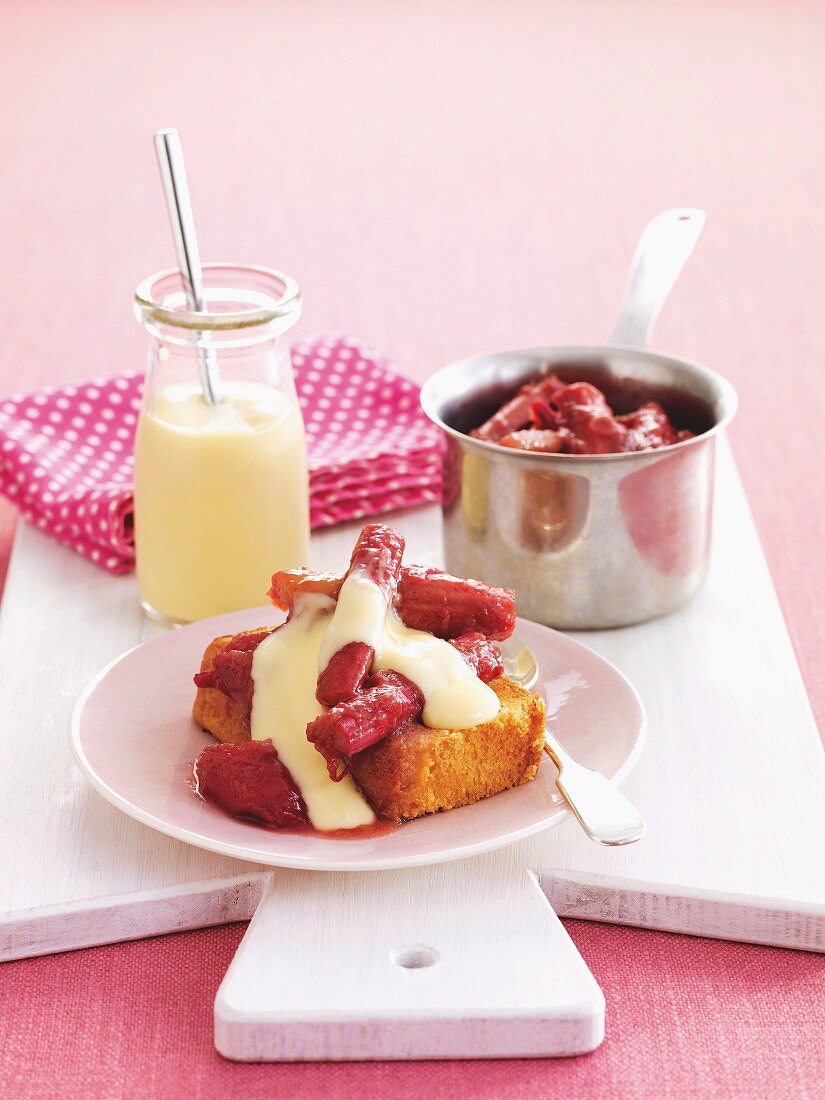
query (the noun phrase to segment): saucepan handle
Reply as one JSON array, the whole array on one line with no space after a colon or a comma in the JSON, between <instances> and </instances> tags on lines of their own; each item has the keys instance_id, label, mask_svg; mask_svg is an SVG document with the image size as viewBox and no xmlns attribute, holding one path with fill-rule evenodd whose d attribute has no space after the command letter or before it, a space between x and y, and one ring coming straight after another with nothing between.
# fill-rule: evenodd
<instances>
[{"instance_id":1,"label":"saucepan handle","mask_svg":"<svg viewBox=\"0 0 825 1100\"><path fill-rule=\"evenodd\" d=\"M705 213L694 208L675 208L660 214L648 224L641 235L631 267L623 308L608 343L643 347L647 345L658 313L692 251L704 225Z\"/></svg>"}]
</instances>

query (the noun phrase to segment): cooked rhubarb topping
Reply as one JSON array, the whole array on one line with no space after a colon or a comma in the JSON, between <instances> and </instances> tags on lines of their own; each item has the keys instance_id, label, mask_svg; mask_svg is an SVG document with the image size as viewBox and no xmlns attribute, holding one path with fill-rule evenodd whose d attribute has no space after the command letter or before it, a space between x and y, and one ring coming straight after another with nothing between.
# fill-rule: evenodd
<instances>
[{"instance_id":1,"label":"cooked rhubarb topping","mask_svg":"<svg viewBox=\"0 0 825 1100\"><path fill-rule=\"evenodd\" d=\"M352 699L361 690L370 670L374 657L374 649L365 642L350 642L336 652L318 678L316 697L320 703L329 706Z\"/></svg>"},{"instance_id":2,"label":"cooked rhubarb topping","mask_svg":"<svg viewBox=\"0 0 825 1100\"><path fill-rule=\"evenodd\" d=\"M495 640L504 640L512 634L515 626L515 595L512 590L483 584L477 581L455 577L439 569L414 566L402 567L394 607L402 622L411 629L421 630L441 638L450 639L470 632L479 632ZM331 574L319 574L303 569L281 571L273 575L269 596L276 607L290 612L297 593L315 593L337 598L344 578Z\"/></svg>"},{"instance_id":3,"label":"cooked rhubarb topping","mask_svg":"<svg viewBox=\"0 0 825 1100\"><path fill-rule=\"evenodd\" d=\"M321 647L318 687L315 693L319 701L331 706L356 696L374 660L376 639L383 628L387 613L396 591L405 543L403 537L393 529L383 524L370 524L364 527L356 543L347 573L339 590L335 612Z\"/></svg>"},{"instance_id":4,"label":"cooked rhubarb topping","mask_svg":"<svg viewBox=\"0 0 825 1100\"><path fill-rule=\"evenodd\" d=\"M480 633L470 633L451 640L450 644L458 650L476 674L483 682L487 683L503 674L504 668L500 650L492 641Z\"/></svg>"},{"instance_id":5,"label":"cooked rhubarb topping","mask_svg":"<svg viewBox=\"0 0 825 1100\"><path fill-rule=\"evenodd\" d=\"M252 670L253 654L258 645L277 628L271 628L241 633L235 636L216 654L211 669L195 674L194 681L199 688L214 688L231 698L240 706L247 717L251 714L253 690Z\"/></svg>"},{"instance_id":6,"label":"cooked rhubarb topping","mask_svg":"<svg viewBox=\"0 0 825 1100\"><path fill-rule=\"evenodd\" d=\"M399 586L398 612L405 625L445 639L456 638L468 633L480 633L493 640L504 640L512 635L516 620L515 593L510 589L491 586L474 580L456 578L439 569L411 566L402 570Z\"/></svg>"},{"instance_id":7,"label":"cooked rhubarb topping","mask_svg":"<svg viewBox=\"0 0 825 1100\"><path fill-rule=\"evenodd\" d=\"M203 749L196 762L194 772L198 792L232 816L279 828L293 828L306 827L309 823L302 798L289 772L280 761L271 741L251 741L243 744L214 744Z\"/></svg>"},{"instance_id":8,"label":"cooked rhubarb topping","mask_svg":"<svg viewBox=\"0 0 825 1100\"><path fill-rule=\"evenodd\" d=\"M347 773L341 758L350 756L365 749L381 740L391 732L420 717L424 702L423 697L416 685L398 673L390 671L380 671L366 681L363 691L349 701L340 703L321 715L307 726L307 736L326 759L330 776L337 781Z\"/></svg>"}]
</instances>

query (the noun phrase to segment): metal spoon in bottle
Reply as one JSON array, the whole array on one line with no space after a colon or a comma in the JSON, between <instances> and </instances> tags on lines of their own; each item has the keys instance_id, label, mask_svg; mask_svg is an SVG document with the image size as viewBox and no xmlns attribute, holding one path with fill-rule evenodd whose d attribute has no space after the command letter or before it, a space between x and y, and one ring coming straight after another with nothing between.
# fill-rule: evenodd
<instances>
[{"instance_id":1,"label":"metal spoon in bottle","mask_svg":"<svg viewBox=\"0 0 825 1100\"><path fill-rule=\"evenodd\" d=\"M559 770L556 786L588 837L596 843L613 846L634 842L642 836L646 828L644 820L628 799L607 777L578 763L569 756L560 743L546 727L545 734L545 751ZM515 636L500 644L505 674L526 689L532 689L538 678L538 667L533 651Z\"/></svg>"},{"instance_id":2,"label":"metal spoon in bottle","mask_svg":"<svg viewBox=\"0 0 825 1100\"><path fill-rule=\"evenodd\" d=\"M195 312L205 312L202 271L180 137L177 129L163 129L155 133L154 140L167 209L188 307ZM201 333L196 331L193 335L198 345L198 362L200 382L204 399L209 406L216 406L221 399L217 359L213 350L200 346Z\"/></svg>"}]
</instances>

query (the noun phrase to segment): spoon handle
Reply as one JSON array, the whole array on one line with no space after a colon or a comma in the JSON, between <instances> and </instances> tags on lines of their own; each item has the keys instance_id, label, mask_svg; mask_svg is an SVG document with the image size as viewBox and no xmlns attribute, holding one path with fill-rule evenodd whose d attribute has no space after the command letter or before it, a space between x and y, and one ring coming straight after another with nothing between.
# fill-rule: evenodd
<instances>
[{"instance_id":1,"label":"spoon handle","mask_svg":"<svg viewBox=\"0 0 825 1100\"><path fill-rule=\"evenodd\" d=\"M202 270L180 136L176 129L163 129L154 134L155 148L180 272L189 309L196 312L205 312L203 293ZM197 351L200 380L204 398L209 405L217 405L220 400L220 387L216 357L212 349L199 347Z\"/></svg>"},{"instance_id":2,"label":"spoon handle","mask_svg":"<svg viewBox=\"0 0 825 1100\"><path fill-rule=\"evenodd\" d=\"M559 769L557 787L584 830L593 841L606 845L622 845L636 841L642 836L646 828L644 820L635 808L620 790L604 776L577 763L564 751L559 743L548 732L544 749Z\"/></svg>"},{"instance_id":3,"label":"spoon handle","mask_svg":"<svg viewBox=\"0 0 825 1100\"><path fill-rule=\"evenodd\" d=\"M654 323L662 306L696 243L704 225L705 215L701 210L690 208L676 208L664 212L652 220L642 232L632 263L622 311L608 343L643 347L648 344Z\"/></svg>"}]
</instances>

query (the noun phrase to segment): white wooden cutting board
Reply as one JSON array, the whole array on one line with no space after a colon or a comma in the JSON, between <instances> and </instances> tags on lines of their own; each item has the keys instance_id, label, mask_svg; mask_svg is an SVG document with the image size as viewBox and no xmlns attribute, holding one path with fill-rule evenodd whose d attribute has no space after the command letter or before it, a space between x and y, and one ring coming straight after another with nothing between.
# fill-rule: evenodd
<instances>
[{"instance_id":1,"label":"white wooden cutting board","mask_svg":"<svg viewBox=\"0 0 825 1100\"><path fill-rule=\"evenodd\" d=\"M470 897L478 874L509 889L516 907L524 902L528 871L535 872L557 914L797 948L825 950L825 764L812 713L745 498L726 444L720 458L714 563L708 585L688 609L667 618L634 628L582 635L581 639L616 663L636 685L647 707L651 734L645 753L625 788L649 821L646 838L628 849L601 849L586 841L573 820L506 851L443 869L386 872L357 888L363 892L394 889L398 896ZM112 578L23 525L16 540L0 617L0 736L4 765L0 772L0 833L3 855L0 882L0 959L11 959L249 918L272 880L272 872L192 848L147 829L115 810L87 786L70 755L68 734L70 711L81 688L101 667L157 630L139 612L134 577ZM275 872L274 888L296 912L324 903L352 877ZM410 560L439 561L440 515L430 508L393 517L407 539ZM350 554L353 527L325 532L313 541L314 565L333 569ZM399 942L417 941L408 913L396 923ZM493 954L498 945L488 942L475 948ZM402 1041L397 1050L372 1056L404 1056ZM572 976L586 984L587 970Z\"/></svg>"}]
</instances>

